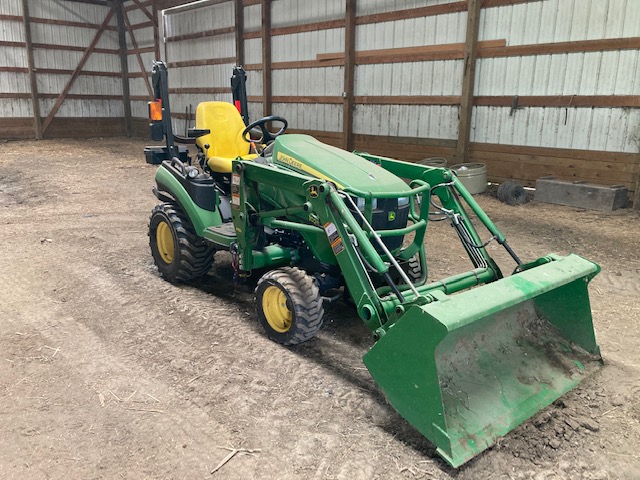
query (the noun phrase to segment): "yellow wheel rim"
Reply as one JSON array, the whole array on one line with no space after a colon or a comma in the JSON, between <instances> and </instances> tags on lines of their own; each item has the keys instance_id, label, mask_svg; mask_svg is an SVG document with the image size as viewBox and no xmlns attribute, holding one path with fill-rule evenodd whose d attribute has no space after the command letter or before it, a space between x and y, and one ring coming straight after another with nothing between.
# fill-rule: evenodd
<instances>
[{"instance_id":1,"label":"yellow wheel rim","mask_svg":"<svg viewBox=\"0 0 640 480\"><path fill-rule=\"evenodd\" d=\"M158 249L160 256L165 263L171 264L174 258L174 242L171 228L165 221L161 221L157 226L156 235L156 240Z\"/></svg>"},{"instance_id":2,"label":"yellow wheel rim","mask_svg":"<svg viewBox=\"0 0 640 480\"><path fill-rule=\"evenodd\" d=\"M292 312L287 306L287 300L286 296L282 290L275 286L268 286L264 292L262 298L262 309L269 326L275 331L279 333L285 333L290 329L292 322Z\"/></svg>"}]
</instances>

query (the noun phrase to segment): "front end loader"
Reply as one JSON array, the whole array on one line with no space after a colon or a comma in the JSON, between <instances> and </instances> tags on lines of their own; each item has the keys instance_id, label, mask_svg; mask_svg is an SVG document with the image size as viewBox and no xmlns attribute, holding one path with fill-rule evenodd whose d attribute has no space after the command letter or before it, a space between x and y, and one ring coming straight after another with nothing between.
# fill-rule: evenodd
<instances>
[{"instance_id":1,"label":"front end loader","mask_svg":"<svg viewBox=\"0 0 640 480\"><path fill-rule=\"evenodd\" d=\"M255 289L257 317L270 338L286 346L310 340L322 326L323 305L343 295L349 298L376 342L362 360L392 406L412 425L437 446L437 453L455 468L463 464L576 385L602 362L595 338L587 288L590 280L599 272L599 265L575 255L548 255L524 264L498 229L450 170L414 164L368 154L343 151L302 134L284 134L287 120L269 116L245 126L238 108L222 102L202 102L196 110L196 128L189 132L198 149L195 163L181 161L168 141L169 156L156 171L154 193L162 203L152 211L149 232L152 255L161 275L173 283L196 281L210 270L216 250L229 251L237 280L265 270ZM447 220L470 258L471 270L438 280L429 279L424 242L429 222ZM156 62L153 73L158 105L151 107L162 111L151 131L172 138L165 66ZM503 246L514 261L514 273L505 277L485 247L491 240ZM491 236L483 242L471 219L472 213ZM283 126L275 135L266 126L273 121Z\"/></svg>"}]
</instances>

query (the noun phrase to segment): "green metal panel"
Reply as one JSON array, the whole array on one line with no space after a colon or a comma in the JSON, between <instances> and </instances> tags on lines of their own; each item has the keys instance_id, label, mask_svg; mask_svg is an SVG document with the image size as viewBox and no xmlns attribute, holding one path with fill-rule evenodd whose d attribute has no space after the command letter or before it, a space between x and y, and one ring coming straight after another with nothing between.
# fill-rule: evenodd
<instances>
[{"instance_id":1,"label":"green metal panel","mask_svg":"<svg viewBox=\"0 0 640 480\"><path fill-rule=\"evenodd\" d=\"M587 290L588 281L600 270L597 265L575 255L570 255L480 287L452 296L436 293L438 300L427 305L411 307L364 356L364 363L395 409L438 447L438 453L454 467L461 465L580 382L590 368L599 365L599 351L595 340Z\"/></svg>"},{"instance_id":2,"label":"green metal panel","mask_svg":"<svg viewBox=\"0 0 640 480\"><path fill-rule=\"evenodd\" d=\"M397 176L369 161L357 155L320 142L311 136L300 134L283 135L276 140L273 157L275 163L289 167L299 172L318 178L333 181L340 188L357 190L363 192L371 193L375 196L389 192L405 192L409 190L408 186Z\"/></svg>"},{"instance_id":3,"label":"green metal panel","mask_svg":"<svg viewBox=\"0 0 640 480\"><path fill-rule=\"evenodd\" d=\"M198 207L192 200L188 193L175 177L166 169L161 165L156 171L155 178L156 182L166 186L169 190L169 192L178 202L190 219L198 236L203 237L207 227L221 224L222 220L218 208L214 212Z\"/></svg>"}]
</instances>

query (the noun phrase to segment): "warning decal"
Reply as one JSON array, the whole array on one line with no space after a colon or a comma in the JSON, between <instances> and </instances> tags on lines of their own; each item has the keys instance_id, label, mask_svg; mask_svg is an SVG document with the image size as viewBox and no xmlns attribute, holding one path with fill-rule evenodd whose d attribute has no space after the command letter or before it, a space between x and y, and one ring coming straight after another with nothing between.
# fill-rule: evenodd
<instances>
[{"instance_id":1,"label":"warning decal","mask_svg":"<svg viewBox=\"0 0 640 480\"><path fill-rule=\"evenodd\" d=\"M345 249L344 245L335 225L335 224L329 222L324 225L324 229L326 233L334 253L336 255L340 253Z\"/></svg>"}]
</instances>

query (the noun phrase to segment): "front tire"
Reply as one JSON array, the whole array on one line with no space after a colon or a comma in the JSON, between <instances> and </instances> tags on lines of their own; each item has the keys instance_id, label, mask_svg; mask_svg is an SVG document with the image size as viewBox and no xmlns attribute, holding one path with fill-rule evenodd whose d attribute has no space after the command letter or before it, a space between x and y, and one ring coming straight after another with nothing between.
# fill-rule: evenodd
<instances>
[{"instance_id":1,"label":"front tire","mask_svg":"<svg viewBox=\"0 0 640 480\"><path fill-rule=\"evenodd\" d=\"M283 267L266 273L259 281L255 292L257 313L261 324L270 339L287 346L299 344L312 338L320 328L324 311L319 289L311 277L302 270L294 267Z\"/></svg>"},{"instance_id":2,"label":"front tire","mask_svg":"<svg viewBox=\"0 0 640 480\"><path fill-rule=\"evenodd\" d=\"M149 239L152 256L161 276L172 283L186 282L206 275L212 266L215 249L201 238L197 236L188 216L181 210L177 204L168 202L157 205L153 210L149 222Z\"/></svg>"}]
</instances>

